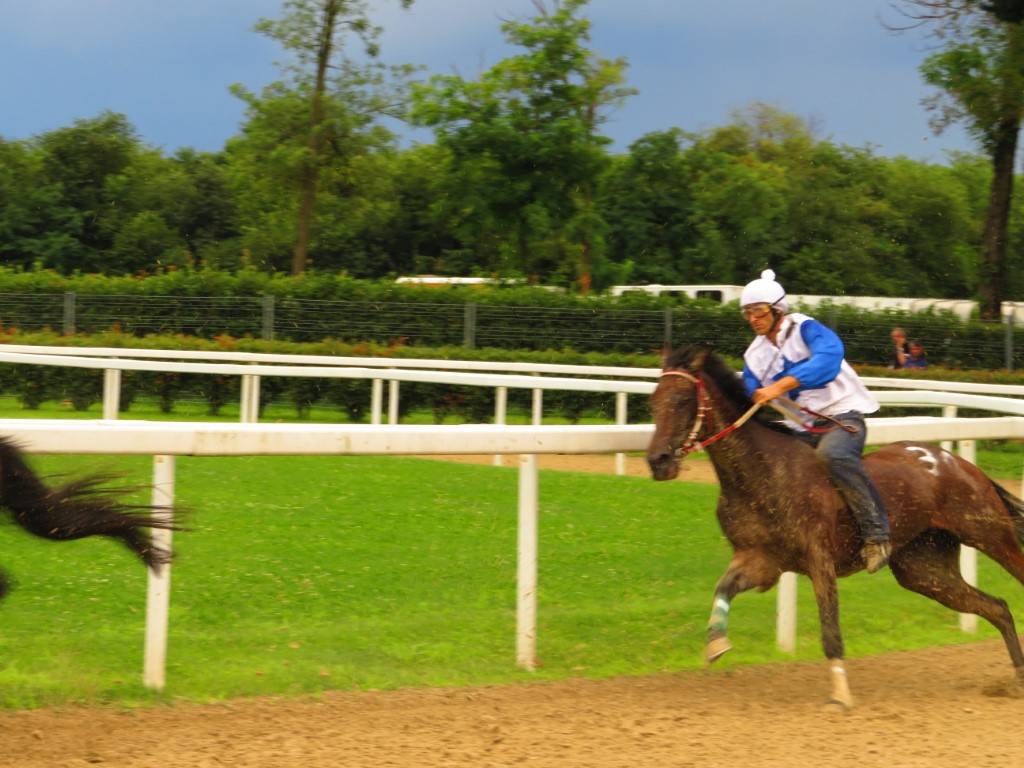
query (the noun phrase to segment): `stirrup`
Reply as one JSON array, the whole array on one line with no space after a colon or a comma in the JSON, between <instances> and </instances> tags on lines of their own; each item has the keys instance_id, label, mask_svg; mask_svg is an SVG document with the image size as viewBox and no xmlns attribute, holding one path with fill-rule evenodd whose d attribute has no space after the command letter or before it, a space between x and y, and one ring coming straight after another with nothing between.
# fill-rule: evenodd
<instances>
[{"instance_id":1,"label":"stirrup","mask_svg":"<svg viewBox=\"0 0 1024 768\"><path fill-rule=\"evenodd\" d=\"M891 553L891 545L889 541L879 541L877 542L869 542L865 544L860 553L865 563L867 572L871 574L875 573L883 568L888 564Z\"/></svg>"}]
</instances>

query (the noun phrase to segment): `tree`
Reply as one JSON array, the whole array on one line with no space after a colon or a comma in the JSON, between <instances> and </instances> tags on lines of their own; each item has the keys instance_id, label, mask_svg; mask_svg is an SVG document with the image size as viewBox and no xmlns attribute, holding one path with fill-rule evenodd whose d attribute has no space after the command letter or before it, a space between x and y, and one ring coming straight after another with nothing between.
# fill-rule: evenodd
<instances>
[{"instance_id":1,"label":"tree","mask_svg":"<svg viewBox=\"0 0 1024 768\"><path fill-rule=\"evenodd\" d=\"M237 208L241 245L257 267L275 270L289 268L285 261L290 258L293 268L299 208L308 178L310 159L307 140L309 84L270 83L258 96L235 85L234 92L248 103L247 118L241 134L231 139L226 148L228 172ZM372 153L391 151L395 137L375 121L395 101L377 70L342 65L322 99L324 144L316 166L316 208L310 211L309 230L302 270L311 262L364 274L365 257L345 252L360 228L372 217L364 198L379 196L382 185L364 171Z\"/></svg>"},{"instance_id":2,"label":"tree","mask_svg":"<svg viewBox=\"0 0 1024 768\"><path fill-rule=\"evenodd\" d=\"M610 109L634 91L623 86L626 61L601 59L587 48L590 22L578 15L589 0L533 0L537 15L528 21L506 21L501 26L507 40L526 52L503 60L472 82L456 76L437 77L414 91L414 120L435 130L438 142L452 153L455 174L474 184L462 194L466 220L473 222L475 246L490 250L490 267L520 272L535 280L543 274L568 282L575 278L582 291L590 290L594 262L601 258L605 225L595 207L596 184L608 160L604 148L610 141L597 132Z\"/></svg>"},{"instance_id":3,"label":"tree","mask_svg":"<svg viewBox=\"0 0 1024 768\"><path fill-rule=\"evenodd\" d=\"M64 271L86 268L113 244L118 221L123 212L111 205L106 185L110 179L123 173L137 158L141 145L132 126L124 115L106 112L95 118L78 120L70 127L58 129L41 135L35 141L42 155L42 182L60 189L60 204L75 212L76 228L71 234L77 243L77 249L64 251L62 262L49 265Z\"/></svg>"},{"instance_id":4,"label":"tree","mask_svg":"<svg viewBox=\"0 0 1024 768\"><path fill-rule=\"evenodd\" d=\"M1006 263L1007 237L1013 192L1013 173L1021 121L1024 116L1024 27L1021 23L1021 3L1008 0L988 2L976 0L903 0L908 16L917 22L935 24L935 34L946 40L944 48L928 57L922 65L922 73L927 83L940 89L939 95L925 103L934 111L933 127L938 131L954 122L963 121L991 160L993 171L982 244L979 292L982 317L997 320L1007 284Z\"/></svg>"},{"instance_id":5,"label":"tree","mask_svg":"<svg viewBox=\"0 0 1024 768\"><path fill-rule=\"evenodd\" d=\"M328 69L336 66L333 62L336 55L343 51L346 34L354 34L363 41L366 53L373 58L379 53L377 41L381 29L372 24L368 16L366 0L284 0L285 15L279 20L262 19L256 26L257 30L275 39L296 56L297 63L291 67L298 83L306 85L309 99L308 123L306 127L306 152L302 162L296 236L292 262L292 274L304 272L308 256L310 233L317 193L317 185L324 149L328 141L324 100L328 87ZM404 8L409 7L414 0L398 0Z\"/></svg>"}]
</instances>

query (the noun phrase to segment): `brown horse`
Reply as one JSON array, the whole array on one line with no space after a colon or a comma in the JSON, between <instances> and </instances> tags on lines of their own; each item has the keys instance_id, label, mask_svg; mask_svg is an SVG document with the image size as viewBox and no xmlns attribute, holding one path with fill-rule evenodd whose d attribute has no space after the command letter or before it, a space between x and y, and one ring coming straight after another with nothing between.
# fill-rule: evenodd
<instances>
[{"instance_id":1,"label":"brown horse","mask_svg":"<svg viewBox=\"0 0 1024 768\"><path fill-rule=\"evenodd\" d=\"M682 456L725 430L726 434L706 447L722 487L716 515L735 552L716 588L705 654L710 663L730 649L726 633L729 604L738 593L754 588L764 591L775 585L784 570L808 575L818 604L824 652L831 666L832 701L847 707L853 706L843 661L844 650L839 621L837 578L862 570L860 533L854 519L813 448L788 429L760 414L728 434L729 429L752 405L736 373L708 349L684 349L670 354L650 403L656 428L646 456L655 480L676 478ZM1019 686L1024 687L1024 654L1006 603L967 584L959 572L959 548L962 543L980 549L1024 584L1024 503L998 486L973 465L932 445L905 442L889 445L865 457L865 467L887 506L892 532L891 569L899 584L957 611L980 615L1000 630L1015 669Z\"/></svg>"}]
</instances>

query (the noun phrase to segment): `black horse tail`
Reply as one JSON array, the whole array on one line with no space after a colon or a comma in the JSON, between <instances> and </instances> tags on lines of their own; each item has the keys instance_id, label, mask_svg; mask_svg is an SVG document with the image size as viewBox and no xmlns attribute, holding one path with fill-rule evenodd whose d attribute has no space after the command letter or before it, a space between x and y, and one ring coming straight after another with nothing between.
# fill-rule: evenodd
<instances>
[{"instance_id":1,"label":"black horse tail","mask_svg":"<svg viewBox=\"0 0 1024 768\"><path fill-rule=\"evenodd\" d=\"M1018 537L1022 544L1024 544L1024 501L1019 498L1005 489L996 482L992 481L994 488L1005 506L1010 513Z\"/></svg>"},{"instance_id":2,"label":"black horse tail","mask_svg":"<svg viewBox=\"0 0 1024 768\"><path fill-rule=\"evenodd\" d=\"M121 500L124 495L138 489L103 485L119 476L110 474L98 474L78 479L56 488L48 487L26 463L20 450L8 439L0 437L0 504L22 528L39 537L63 541L98 535L108 536L122 542L156 573L172 559L169 551L153 545L147 529L181 530L171 512L154 516L152 506L126 504ZM0 593L6 589L6 582L0 577Z\"/></svg>"}]
</instances>

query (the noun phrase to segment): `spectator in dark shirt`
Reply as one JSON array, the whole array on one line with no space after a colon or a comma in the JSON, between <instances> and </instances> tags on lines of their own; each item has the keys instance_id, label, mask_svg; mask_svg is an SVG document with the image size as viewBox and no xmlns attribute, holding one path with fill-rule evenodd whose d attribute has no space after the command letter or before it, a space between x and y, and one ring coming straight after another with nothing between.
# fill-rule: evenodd
<instances>
[{"instance_id":1,"label":"spectator in dark shirt","mask_svg":"<svg viewBox=\"0 0 1024 768\"><path fill-rule=\"evenodd\" d=\"M913 340L908 343L909 354L904 361L903 368L911 369L912 368L922 369L928 367L928 363L925 351L922 344L919 341Z\"/></svg>"}]
</instances>

